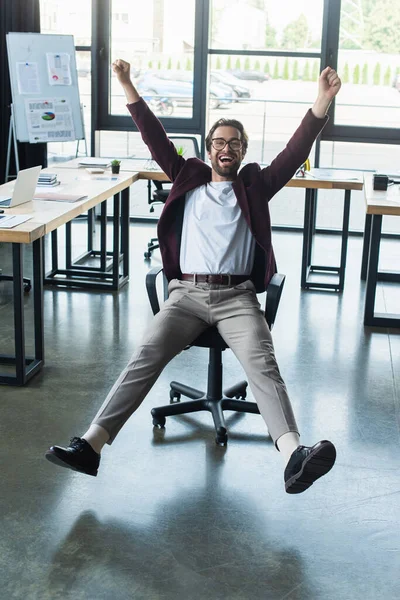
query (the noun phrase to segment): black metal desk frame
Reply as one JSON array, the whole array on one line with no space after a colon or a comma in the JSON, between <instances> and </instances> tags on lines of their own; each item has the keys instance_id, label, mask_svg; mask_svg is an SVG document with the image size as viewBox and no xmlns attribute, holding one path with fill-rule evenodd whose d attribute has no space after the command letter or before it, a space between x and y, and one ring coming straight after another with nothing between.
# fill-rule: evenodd
<instances>
[{"instance_id":1,"label":"black metal desk frame","mask_svg":"<svg viewBox=\"0 0 400 600\"><path fill-rule=\"evenodd\" d=\"M301 275L301 285L302 289L313 289L332 290L338 292L342 292L344 288L345 273L347 253L349 223L351 190L344 190L344 204L341 243L341 251L340 266L336 267L334 266L318 265L312 263L312 252L313 238L315 234L315 227L317 207L317 189L306 188L305 201L303 238L302 266ZM310 274L317 273L331 274L338 276L338 281L335 283L316 281L310 278Z\"/></svg>"},{"instance_id":2,"label":"black metal desk frame","mask_svg":"<svg viewBox=\"0 0 400 600\"><path fill-rule=\"evenodd\" d=\"M33 301L34 323L34 357L26 357L25 338L24 304L23 258L24 243L12 243L13 294L14 310L14 355L0 355L0 364L15 367L15 375L0 371L0 384L4 384L16 386L22 386L40 370L44 363L44 338L43 315L43 236L32 243L33 263Z\"/></svg>"},{"instance_id":3,"label":"black metal desk frame","mask_svg":"<svg viewBox=\"0 0 400 600\"><path fill-rule=\"evenodd\" d=\"M361 279L366 281L366 289L364 313L364 325L370 326L400 328L400 313L395 314L387 313L375 313L375 307L376 290L378 281L383 281L395 283L400 283L400 272L379 271L379 258L382 227L382 215L372 214L367 214L365 223L361 272Z\"/></svg>"},{"instance_id":4,"label":"black metal desk frame","mask_svg":"<svg viewBox=\"0 0 400 600\"><path fill-rule=\"evenodd\" d=\"M51 232L51 270L45 274L45 284L49 285L86 288L91 289L101 289L117 291L127 283L129 275L129 186L113 196L113 250L107 251L107 199L101 203L100 226L100 250L93 249L93 209L88 211L88 222L87 251L72 261L72 221L66 222L65 259L65 269L59 268L58 263L58 240L57 229ZM99 258L100 266L89 266L84 264L88 259ZM119 271L122 262L122 272Z\"/></svg>"}]
</instances>

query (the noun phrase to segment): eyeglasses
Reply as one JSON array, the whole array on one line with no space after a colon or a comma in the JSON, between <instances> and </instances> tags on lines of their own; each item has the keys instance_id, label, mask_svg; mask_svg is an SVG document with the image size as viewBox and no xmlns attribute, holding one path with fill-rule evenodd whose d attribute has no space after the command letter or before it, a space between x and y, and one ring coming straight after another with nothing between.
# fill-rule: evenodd
<instances>
[{"instance_id":1,"label":"eyeglasses","mask_svg":"<svg viewBox=\"0 0 400 600\"><path fill-rule=\"evenodd\" d=\"M223 138L214 138L212 140L211 139L212 145L215 150L220 151L224 149L227 144L231 150L234 151L240 150L242 146L242 141L239 139L235 138L228 141L227 141Z\"/></svg>"}]
</instances>

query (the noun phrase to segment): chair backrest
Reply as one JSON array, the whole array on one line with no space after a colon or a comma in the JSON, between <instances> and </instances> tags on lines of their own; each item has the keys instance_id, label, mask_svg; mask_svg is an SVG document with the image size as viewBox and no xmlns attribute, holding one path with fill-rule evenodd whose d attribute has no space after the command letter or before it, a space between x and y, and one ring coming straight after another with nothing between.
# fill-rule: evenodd
<instances>
[{"instance_id":1,"label":"chair backrest","mask_svg":"<svg viewBox=\"0 0 400 600\"><path fill-rule=\"evenodd\" d=\"M193 136L176 136L172 135L168 137L182 154L185 159L197 157L200 158L200 152L197 138ZM156 189L153 195L151 195L151 191L149 186L148 193L148 202L150 205L154 203L164 203L167 199L169 192L169 184L162 183L154 180L152 182ZM167 184L167 188L163 187Z\"/></svg>"},{"instance_id":2,"label":"chair backrest","mask_svg":"<svg viewBox=\"0 0 400 600\"><path fill-rule=\"evenodd\" d=\"M172 135L168 137L173 143L177 149L182 148L182 154L185 159L195 157L200 158L200 151L198 143L197 138L193 136L176 136Z\"/></svg>"}]
</instances>

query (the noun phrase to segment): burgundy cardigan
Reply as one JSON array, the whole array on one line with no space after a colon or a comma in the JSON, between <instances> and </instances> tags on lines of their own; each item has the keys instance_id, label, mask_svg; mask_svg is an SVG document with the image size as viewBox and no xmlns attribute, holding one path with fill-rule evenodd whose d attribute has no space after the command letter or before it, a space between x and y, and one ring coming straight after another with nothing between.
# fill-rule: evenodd
<instances>
[{"instance_id":1,"label":"burgundy cardigan","mask_svg":"<svg viewBox=\"0 0 400 600\"><path fill-rule=\"evenodd\" d=\"M314 116L310 109L283 151L276 157L268 167L261 169L257 163L248 163L239 172L233 186L239 206L256 241L255 259L251 277L258 293L264 291L276 269L276 265L271 240L271 226L268 202L292 177L309 156L313 143L327 121L328 117L320 119ZM185 159L177 153L173 143L169 140L161 123L142 98L137 102L127 105L133 119L150 151L152 157L167 175L173 184L160 217L157 231L164 271L168 280L181 277L180 262L180 250L185 194L189 191L211 181L212 168L197 158Z\"/></svg>"}]
</instances>

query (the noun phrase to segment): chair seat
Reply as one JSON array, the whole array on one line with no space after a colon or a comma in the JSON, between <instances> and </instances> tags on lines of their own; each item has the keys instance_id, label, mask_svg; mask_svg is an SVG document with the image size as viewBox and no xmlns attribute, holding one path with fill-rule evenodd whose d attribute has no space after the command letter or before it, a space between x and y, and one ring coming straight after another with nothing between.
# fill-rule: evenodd
<instances>
[{"instance_id":1,"label":"chair seat","mask_svg":"<svg viewBox=\"0 0 400 600\"><path fill-rule=\"evenodd\" d=\"M167 200L170 190L156 190L153 194L153 200L166 203L164 202Z\"/></svg>"},{"instance_id":2,"label":"chair seat","mask_svg":"<svg viewBox=\"0 0 400 600\"><path fill-rule=\"evenodd\" d=\"M198 336L189 346L196 346L208 348L214 348L224 350L228 348L228 346L223 339L219 333L217 327L213 326L207 329Z\"/></svg>"}]
</instances>

